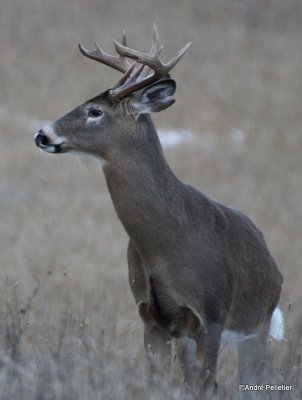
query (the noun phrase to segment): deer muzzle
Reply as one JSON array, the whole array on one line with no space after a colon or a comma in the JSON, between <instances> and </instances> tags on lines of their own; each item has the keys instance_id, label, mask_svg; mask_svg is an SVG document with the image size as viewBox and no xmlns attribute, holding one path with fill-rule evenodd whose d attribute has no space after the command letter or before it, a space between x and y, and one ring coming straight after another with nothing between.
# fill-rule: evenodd
<instances>
[{"instance_id":1,"label":"deer muzzle","mask_svg":"<svg viewBox=\"0 0 302 400\"><path fill-rule=\"evenodd\" d=\"M36 146L45 151L49 153L61 153L65 150L63 150L63 146L65 141L64 138L60 138L56 136L53 132L54 131L48 132L44 129L41 129L36 133L35 138L35 142Z\"/></svg>"}]
</instances>

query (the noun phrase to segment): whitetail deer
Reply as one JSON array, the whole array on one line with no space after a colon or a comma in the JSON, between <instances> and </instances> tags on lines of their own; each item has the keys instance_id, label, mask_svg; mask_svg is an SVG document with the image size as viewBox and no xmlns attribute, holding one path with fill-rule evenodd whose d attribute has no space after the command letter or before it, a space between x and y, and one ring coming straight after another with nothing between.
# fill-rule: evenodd
<instances>
[{"instance_id":1,"label":"whitetail deer","mask_svg":"<svg viewBox=\"0 0 302 400\"><path fill-rule=\"evenodd\" d=\"M250 379L250 375L245 374L250 357L259 353L259 343L264 344L269 333L277 339L283 338L283 321L281 311L277 308L282 286L282 277L268 250L261 233L245 215L239 211L215 202L194 188L181 182L174 174L165 160L157 133L149 114L161 111L174 103L172 97L176 88L175 81L167 74L181 58L190 44L181 49L168 63L161 62L156 26L150 53L143 53L127 47L125 35L121 44L114 41L117 56L106 54L97 43L94 50L89 51L80 46L81 52L86 56L109 66L124 74L115 86L80 105L63 117L40 130L35 137L36 145L45 151L56 154L70 152L85 153L101 159L109 191L118 216L129 236L128 258L130 286L144 324L144 335L146 354L151 372L167 368L171 361L171 340L175 340L179 358L184 370L185 380L197 396L208 388L216 386L215 375L218 352L221 340L235 339L239 341L241 379Z\"/></svg>"}]
</instances>

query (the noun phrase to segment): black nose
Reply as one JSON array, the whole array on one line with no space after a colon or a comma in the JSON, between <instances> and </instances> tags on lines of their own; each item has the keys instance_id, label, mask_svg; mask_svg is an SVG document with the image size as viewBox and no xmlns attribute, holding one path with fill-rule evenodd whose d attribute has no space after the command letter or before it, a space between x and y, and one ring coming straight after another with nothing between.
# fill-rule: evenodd
<instances>
[{"instance_id":1,"label":"black nose","mask_svg":"<svg viewBox=\"0 0 302 400\"><path fill-rule=\"evenodd\" d=\"M35 138L35 144L39 147L44 146L44 147L48 145L49 144L49 140L45 133L44 133L42 129L40 129L36 135Z\"/></svg>"}]
</instances>

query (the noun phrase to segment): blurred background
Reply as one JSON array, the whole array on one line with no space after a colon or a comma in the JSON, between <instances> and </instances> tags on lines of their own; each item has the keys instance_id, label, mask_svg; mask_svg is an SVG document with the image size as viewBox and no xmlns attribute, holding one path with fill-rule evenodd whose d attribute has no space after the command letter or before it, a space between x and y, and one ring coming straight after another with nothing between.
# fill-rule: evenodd
<instances>
[{"instance_id":1,"label":"blurred background","mask_svg":"<svg viewBox=\"0 0 302 400\"><path fill-rule=\"evenodd\" d=\"M301 129L302 69L302 2L298 0L167 0L163 1L61 0L2 0L0 7L0 183L0 312L3 323L0 329L0 398L62 399L105 399L142 398L143 333L128 283L126 257L127 237L115 214L98 162L87 158L48 155L37 150L33 141L35 131L47 121L57 119L79 103L106 89L119 78L119 73L83 57L78 50L78 42L90 49L96 39L108 53L113 51L112 38L120 40L122 29L127 29L128 45L147 51L151 43L153 21L157 23L160 40L165 46L162 57L165 61L189 41L193 44L172 74L178 85L175 105L153 118L161 131L184 132L182 141L164 150L172 169L180 179L197 187L218 201L239 208L249 216L263 232L271 252L285 277L281 304L286 316L287 341L283 343L276 364L277 375L293 382L301 371L301 295L302 137ZM237 372L228 362L220 368L220 382L225 381L226 393L233 399Z\"/></svg>"}]
</instances>

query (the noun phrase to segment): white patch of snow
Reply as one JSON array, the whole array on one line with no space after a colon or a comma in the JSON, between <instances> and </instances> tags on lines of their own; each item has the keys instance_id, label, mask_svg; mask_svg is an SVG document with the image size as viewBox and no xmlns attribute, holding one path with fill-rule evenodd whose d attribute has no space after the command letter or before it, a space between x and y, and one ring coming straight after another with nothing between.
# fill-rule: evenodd
<instances>
[{"instance_id":1,"label":"white patch of snow","mask_svg":"<svg viewBox=\"0 0 302 400\"><path fill-rule=\"evenodd\" d=\"M194 140L194 136L195 136L192 131L186 130L173 130L159 129L158 131L160 140L162 145L164 148L171 147L187 142L191 142Z\"/></svg>"},{"instance_id":2,"label":"white patch of snow","mask_svg":"<svg viewBox=\"0 0 302 400\"><path fill-rule=\"evenodd\" d=\"M254 334L245 335L241 333L235 331L227 330L222 331L221 340L224 343L234 343L244 341L256 336L258 335Z\"/></svg>"},{"instance_id":3,"label":"white patch of snow","mask_svg":"<svg viewBox=\"0 0 302 400\"><path fill-rule=\"evenodd\" d=\"M230 132L230 138L233 143L238 145L243 144L247 137L247 134L243 131L239 129L236 129Z\"/></svg>"}]
</instances>

